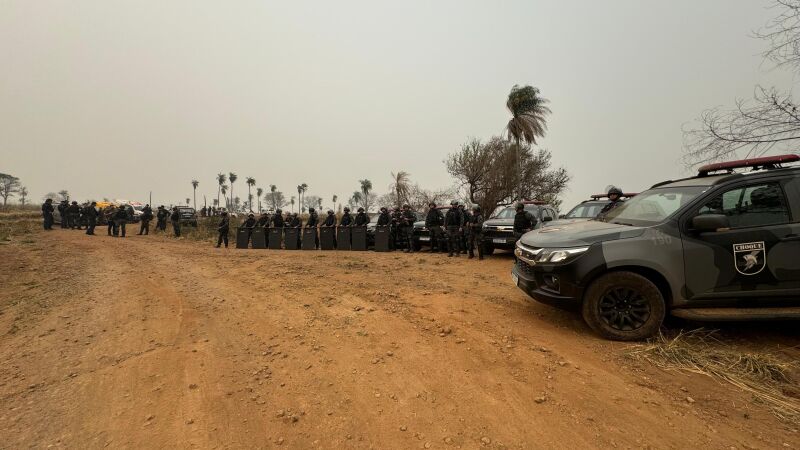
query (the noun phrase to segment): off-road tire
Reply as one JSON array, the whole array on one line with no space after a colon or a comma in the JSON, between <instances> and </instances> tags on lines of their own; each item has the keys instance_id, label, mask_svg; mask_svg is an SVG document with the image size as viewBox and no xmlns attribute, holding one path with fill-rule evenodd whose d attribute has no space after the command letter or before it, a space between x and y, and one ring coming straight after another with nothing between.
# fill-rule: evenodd
<instances>
[{"instance_id":1,"label":"off-road tire","mask_svg":"<svg viewBox=\"0 0 800 450\"><path fill-rule=\"evenodd\" d=\"M622 271L605 274L594 280L585 293L582 308L582 314L585 321L595 332L608 339L622 341L632 341L643 340L656 334L663 323L666 311L664 298L657 286L644 276L632 272Z\"/></svg>"}]
</instances>

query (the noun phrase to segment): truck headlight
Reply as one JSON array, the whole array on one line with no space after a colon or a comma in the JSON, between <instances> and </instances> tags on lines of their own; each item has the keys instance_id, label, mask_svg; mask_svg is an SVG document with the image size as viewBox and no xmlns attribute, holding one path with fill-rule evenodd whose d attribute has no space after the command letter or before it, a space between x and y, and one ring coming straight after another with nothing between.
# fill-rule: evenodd
<instances>
[{"instance_id":1,"label":"truck headlight","mask_svg":"<svg viewBox=\"0 0 800 450\"><path fill-rule=\"evenodd\" d=\"M578 247L576 248L560 248L544 249L537 255L536 262L541 263L549 262L550 263L562 263L572 259L586 252L590 247Z\"/></svg>"}]
</instances>

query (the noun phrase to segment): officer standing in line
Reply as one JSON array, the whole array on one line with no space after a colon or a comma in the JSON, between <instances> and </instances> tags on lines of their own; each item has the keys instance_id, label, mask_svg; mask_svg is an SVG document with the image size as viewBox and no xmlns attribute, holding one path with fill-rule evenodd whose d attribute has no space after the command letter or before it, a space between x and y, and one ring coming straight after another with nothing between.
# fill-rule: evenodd
<instances>
[{"instance_id":1,"label":"officer standing in line","mask_svg":"<svg viewBox=\"0 0 800 450\"><path fill-rule=\"evenodd\" d=\"M414 253L413 242L413 225L416 220L416 215L411 210L409 204L404 204L403 207L400 220L400 235L401 239L405 244L406 246L405 253Z\"/></svg>"},{"instance_id":2,"label":"officer standing in line","mask_svg":"<svg viewBox=\"0 0 800 450\"><path fill-rule=\"evenodd\" d=\"M223 211L221 214L221 218L217 228L218 230L218 240L216 248L220 248L221 245L224 241L225 248L228 248L229 240L228 238L229 232L230 221L227 212Z\"/></svg>"},{"instance_id":3,"label":"officer standing in line","mask_svg":"<svg viewBox=\"0 0 800 450\"><path fill-rule=\"evenodd\" d=\"M261 214L256 224L256 226L261 227L269 227L270 217L266 212Z\"/></svg>"},{"instance_id":4,"label":"officer standing in line","mask_svg":"<svg viewBox=\"0 0 800 450\"><path fill-rule=\"evenodd\" d=\"M445 226L448 239L448 257L459 256L459 244L460 234L462 230L462 217L458 209L458 202L454 199L450 204L451 206L445 215Z\"/></svg>"},{"instance_id":5,"label":"officer standing in line","mask_svg":"<svg viewBox=\"0 0 800 450\"><path fill-rule=\"evenodd\" d=\"M336 217L333 210L328 210L327 215L321 226L328 228L336 228ZM333 243L335 249L337 246L336 234L334 230L333 237Z\"/></svg>"},{"instance_id":6,"label":"officer standing in line","mask_svg":"<svg viewBox=\"0 0 800 450\"><path fill-rule=\"evenodd\" d=\"M477 245L478 253L478 259L483 260L482 228L484 219L482 215L480 206L474 205L466 226L468 237L467 243L469 256L467 257L470 259L474 258L474 249Z\"/></svg>"},{"instance_id":7,"label":"officer standing in line","mask_svg":"<svg viewBox=\"0 0 800 450\"><path fill-rule=\"evenodd\" d=\"M157 221L156 229L165 232L166 230L166 224L169 213L162 204L157 209L156 217Z\"/></svg>"},{"instance_id":8,"label":"officer standing in line","mask_svg":"<svg viewBox=\"0 0 800 450\"><path fill-rule=\"evenodd\" d=\"M459 202L459 211L462 216L462 226L464 231L461 235L461 241L460 239L461 249L461 253L466 254L467 246L467 237L468 231L467 225L471 218L471 212L465 208L465 204L463 202Z\"/></svg>"},{"instance_id":9,"label":"officer standing in line","mask_svg":"<svg viewBox=\"0 0 800 450\"><path fill-rule=\"evenodd\" d=\"M107 223L108 235L109 236L117 235L118 233L116 222L114 216L116 212L116 206L107 206L102 212L103 216Z\"/></svg>"},{"instance_id":10,"label":"officer standing in line","mask_svg":"<svg viewBox=\"0 0 800 450\"><path fill-rule=\"evenodd\" d=\"M290 222L289 223L289 227L295 228L299 228L298 229L302 227L302 222L300 218L297 213L292 213ZM301 235L298 231L297 240L297 246L299 249L301 239Z\"/></svg>"},{"instance_id":11,"label":"officer standing in line","mask_svg":"<svg viewBox=\"0 0 800 450\"><path fill-rule=\"evenodd\" d=\"M51 198L47 198L42 205L43 225L45 230L52 230L52 226L54 222L54 216L53 218L54 209Z\"/></svg>"},{"instance_id":12,"label":"officer standing in line","mask_svg":"<svg viewBox=\"0 0 800 450\"><path fill-rule=\"evenodd\" d=\"M60 215L61 223L61 228L64 229L68 228L68 220L67 213L68 203L66 200L62 200L57 207L57 209Z\"/></svg>"},{"instance_id":13,"label":"officer standing in line","mask_svg":"<svg viewBox=\"0 0 800 450\"><path fill-rule=\"evenodd\" d=\"M257 221L255 218L254 214L251 213L242 225L242 227L246 229L247 233L248 247L252 236L253 228L257 225Z\"/></svg>"},{"instance_id":14,"label":"officer standing in line","mask_svg":"<svg viewBox=\"0 0 800 450\"><path fill-rule=\"evenodd\" d=\"M399 245L400 243L399 228L402 217L401 211L399 207L395 207L392 211L391 216L391 225L390 232L391 242L390 246L400 248Z\"/></svg>"},{"instance_id":15,"label":"officer standing in line","mask_svg":"<svg viewBox=\"0 0 800 450\"><path fill-rule=\"evenodd\" d=\"M365 226L368 224L369 220L368 216L367 216L363 207L359 207L355 218L355 226Z\"/></svg>"},{"instance_id":16,"label":"officer standing in line","mask_svg":"<svg viewBox=\"0 0 800 450\"><path fill-rule=\"evenodd\" d=\"M176 205L172 210L172 215L171 213L170 218L173 228L175 237L181 237L181 232L180 213Z\"/></svg>"},{"instance_id":17,"label":"officer standing in line","mask_svg":"<svg viewBox=\"0 0 800 450\"><path fill-rule=\"evenodd\" d=\"M603 218L609 212L615 208L622 203L621 198L623 193L622 190L616 187L613 187L608 191L607 196L610 202L604 206L598 214L597 218Z\"/></svg>"},{"instance_id":18,"label":"officer standing in line","mask_svg":"<svg viewBox=\"0 0 800 450\"><path fill-rule=\"evenodd\" d=\"M272 218L271 223L272 227L278 228L282 228L286 225L285 224L281 209L277 209L274 214Z\"/></svg>"},{"instance_id":19,"label":"officer standing in line","mask_svg":"<svg viewBox=\"0 0 800 450\"><path fill-rule=\"evenodd\" d=\"M350 216L350 211L349 207L345 207L343 211L343 214L340 220L339 226L348 227L352 224L353 220L351 214Z\"/></svg>"},{"instance_id":20,"label":"officer standing in line","mask_svg":"<svg viewBox=\"0 0 800 450\"><path fill-rule=\"evenodd\" d=\"M116 237L121 234L121 238L126 236L126 227L128 216L127 212L125 209L124 205L120 205L115 213L113 217L115 225L114 228L115 228L114 235Z\"/></svg>"},{"instance_id":21,"label":"officer standing in line","mask_svg":"<svg viewBox=\"0 0 800 450\"><path fill-rule=\"evenodd\" d=\"M98 214L96 207L96 202L92 201L90 205L89 205L84 208L84 214L87 220L87 226L86 235L95 235L94 231L96 226Z\"/></svg>"},{"instance_id":22,"label":"officer standing in line","mask_svg":"<svg viewBox=\"0 0 800 450\"><path fill-rule=\"evenodd\" d=\"M68 220L68 226L71 230L76 228L80 229L79 219L80 213L80 208L78 205L77 201L73 201L66 209Z\"/></svg>"},{"instance_id":23,"label":"officer standing in line","mask_svg":"<svg viewBox=\"0 0 800 450\"><path fill-rule=\"evenodd\" d=\"M318 234L316 229L319 223L318 215L314 208L309 208L309 217L306 224L306 228L313 228L315 236L315 249L319 249L319 239Z\"/></svg>"},{"instance_id":24,"label":"officer standing in line","mask_svg":"<svg viewBox=\"0 0 800 450\"><path fill-rule=\"evenodd\" d=\"M524 204L518 203L516 206L516 213L514 219L513 229L515 241L519 239L522 235L534 229L537 223L537 219L529 212L524 210Z\"/></svg>"},{"instance_id":25,"label":"officer standing in line","mask_svg":"<svg viewBox=\"0 0 800 450\"><path fill-rule=\"evenodd\" d=\"M149 235L149 230L150 222L153 217L152 208L147 204L142 210L140 226L140 230L138 235Z\"/></svg>"},{"instance_id":26,"label":"officer standing in line","mask_svg":"<svg viewBox=\"0 0 800 450\"><path fill-rule=\"evenodd\" d=\"M441 228L443 224L444 219L440 211L436 208L436 204L433 202L429 202L429 209L425 221L425 227L430 231L431 247L431 252L435 253L440 251L440 241L442 232ZM442 248L441 251L445 251Z\"/></svg>"}]
</instances>

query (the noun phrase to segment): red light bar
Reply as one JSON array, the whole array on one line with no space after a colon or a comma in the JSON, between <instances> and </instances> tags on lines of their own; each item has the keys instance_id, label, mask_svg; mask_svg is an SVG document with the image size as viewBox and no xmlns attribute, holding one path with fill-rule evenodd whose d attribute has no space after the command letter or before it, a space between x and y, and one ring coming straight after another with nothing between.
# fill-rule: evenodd
<instances>
[{"instance_id":1,"label":"red light bar","mask_svg":"<svg viewBox=\"0 0 800 450\"><path fill-rule=\"evenodd\" d=\"M796 154L781 155L766 157L752 158L748 159L708 164L703 166L698 169L698 176L706 176L711 172L726 170L731 171L736 168L741 168L750 167L755 169L760 168L773 168L783 163L787 163L800 161L800 156Z\"/></svg>"},{"instance_id":2,"label":"red light bar","mask_svg":"<svg viewBox=\"0 0 800 450\"><path fill-rule=\"evenodd\" d=\"M597 194L589 196L592 199L608 198L608 194ZM622 196L620 197L626 197L628 198L636 196L639 193L624 193L620 195Z\"/></svg>"}]
</instances>

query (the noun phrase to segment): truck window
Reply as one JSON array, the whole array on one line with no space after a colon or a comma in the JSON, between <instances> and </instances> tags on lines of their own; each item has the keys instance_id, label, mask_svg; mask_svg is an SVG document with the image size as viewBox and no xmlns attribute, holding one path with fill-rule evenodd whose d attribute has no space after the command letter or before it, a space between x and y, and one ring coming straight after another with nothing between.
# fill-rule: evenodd
<instances>
[{"instance_id":1,"label":"truck window","mask_svg":"<svg viewBox=\"0 0 800 450\"><path fill-rule=\"evenodd\" d=\"M772 225L790 222L790 217L785 197L779 183L773 182L741 187L729 190L711 199L699 210L699 214L723 214L729 218L731 228L737 228Z\"/></svg>"}]
</instances>

